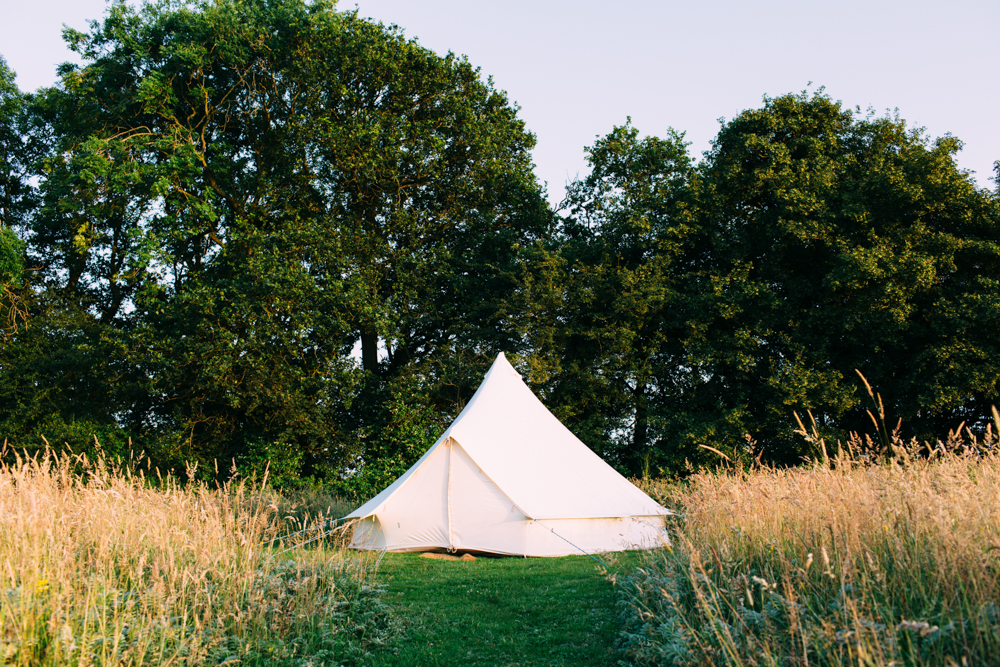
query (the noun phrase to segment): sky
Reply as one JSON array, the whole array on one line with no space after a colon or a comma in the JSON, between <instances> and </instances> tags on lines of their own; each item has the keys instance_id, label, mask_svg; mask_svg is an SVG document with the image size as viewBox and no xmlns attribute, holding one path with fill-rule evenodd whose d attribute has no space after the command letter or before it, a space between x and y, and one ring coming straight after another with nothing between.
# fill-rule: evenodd
<instances>
[{"instance_id":1,"label":"sky","mask_svg":"<svg viewBox=\"0 0 1000 667\"><path fill-rule=\"evenodd\" d=\"M520 108L520 116L538 139L532 159L554 205L561 200L566 182L588 173L584 148L630 118L642 134L663 136L669 127L686 133L692 155L701 156L719 130L719 119L731 119L744 110L761 107L763 97L820 89L849 108L873 109L880 115L897 110L910 127L923 127L931 139L951 132L966 144L958 159L959 168L974 171L979 186L993 188L993 163L1000 159L1000 132L996 120L1000 94L996 81L996 33L1000 23L1000 3L996 0L843 0L834 3L803 0L633 0L506 0L500 3L469 0L342 0L338 6L398 27L435 52L463 54ZM17 73L19 88L28 91L54 84L56 64L74 59L61 40L62 24L85 31L88 19L101 19L106 5L102 0L0 0L0 53Z\"/></svg>"}]
</instances>

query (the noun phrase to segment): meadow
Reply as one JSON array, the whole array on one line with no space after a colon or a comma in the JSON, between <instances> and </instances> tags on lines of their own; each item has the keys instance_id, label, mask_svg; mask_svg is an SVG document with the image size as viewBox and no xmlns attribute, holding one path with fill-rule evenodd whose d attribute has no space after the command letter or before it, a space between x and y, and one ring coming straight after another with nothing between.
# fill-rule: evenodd
<instances>
[{"instance_id":1,"label":"meadow","mask_svg":"<svg viewBox=\"0 0 1000 667\"><path fill-rule=\"evenodd\" d=\"M310 511L310 499L297 503L257 485L235 482L218 489L179 480L144 468L141 460L118 466L80 456L45 453L27 459L7 451L9 463L0 467L0 665L334 665L355 663L392 633L391 620L374 569L374 559L363 554L347 554L335 535L303 545L316 532L307 530L286 541L278 538L326 520L322 512ZM328 507L335 515L343 508Z\"/></svg>"},{"instance_id":2,"label":"meadow","mask_svg":"<svg viewBox=\"0 0 1000 667\"><path fill-rule=\"evenodd\" d=\"M619 584L629 607L620 644L630 665L869 665L884 666L1000 664L1000 453L991 427L983 440L960 428L932 447L890 438L891 459L878 461L860 451L872 452L879 443L859 441L809 465L790 469L736 467L697 474L684 483L647 482L646 490L679 513L673 521L674 548L647 554L633 575ZM823 447L818 434L802 432Z\"/></svg>"},{"instance_id":3,"label":"meadow","mask_svg":"<svg viewBox=\"0 0 1000 667\"><path fill-rule=\"evenodd\" d=\"M635 665L1000 665L1000 454L992 427L982 439L960 429L932 447L890 440L891 456L874 455L878 443L856 441L798 468L729 466L695 473L685 480L639 481L646 491L678 512L670 521L672 547L605 558L607 569L584 556L552 559L482 558L470 563L427 560L412 554L371 554L346 551L343 528L317 531L353 505L316 491L278 494L265 485L237 480L218 488L159 474L140 458L117 465L79 455L43 453L29 459L8 450L0 470L0 665ZM823 451L827 444L803 430Z\"/></svg>"}]
</instances>

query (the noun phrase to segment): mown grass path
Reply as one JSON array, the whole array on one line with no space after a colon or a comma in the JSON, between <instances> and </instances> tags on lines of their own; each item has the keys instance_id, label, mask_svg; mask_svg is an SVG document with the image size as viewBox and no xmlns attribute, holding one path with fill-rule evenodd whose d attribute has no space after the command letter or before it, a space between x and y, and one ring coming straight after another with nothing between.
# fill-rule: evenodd
<instances>
[{"instance_id":1,"label":"mown grass path","mask_svg":"<svg viewBox=\"0 0 1000 667\"><path fill-rule=\"evenodd\" d=\"M405 638L399 645L376 652L370 665L405 666L520 667L548 666L600 667L617 663L613 645L618 631L615 587L599 573L597 563L585 556L558 558L479 558L473 562L430 560L415 554L387 554L381 566L381 578L388 586L386 600L398 611L404 626Z\"/></svg>"}]
</instances>

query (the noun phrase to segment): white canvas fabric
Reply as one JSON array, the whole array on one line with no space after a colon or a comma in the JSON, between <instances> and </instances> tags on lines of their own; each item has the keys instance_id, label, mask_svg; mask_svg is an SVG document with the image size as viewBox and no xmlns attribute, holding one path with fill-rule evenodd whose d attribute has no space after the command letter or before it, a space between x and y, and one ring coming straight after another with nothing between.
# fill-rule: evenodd
<instances>
[{"instance_id":1,"label":"white canvas fabric","mask_svg":"<svg viewBox=\"0 0 1000 667\"><path fill-rule=\"evenodd\" d=\"M353 548L404 551L443 549L534 556L560 556L583 552L591 553L656 546L664 543L663 516L669 513L597 456L544 407L501 353L470 402L440 438L412 467L385 490L346 517L359 520L354 529Z\"/></svg>"}]
</instances>

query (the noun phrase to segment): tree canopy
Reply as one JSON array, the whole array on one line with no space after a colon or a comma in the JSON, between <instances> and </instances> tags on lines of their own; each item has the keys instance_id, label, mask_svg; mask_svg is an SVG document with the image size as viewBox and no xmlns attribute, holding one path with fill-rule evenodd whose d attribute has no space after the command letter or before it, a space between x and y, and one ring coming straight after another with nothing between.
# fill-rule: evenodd
<instances>
[{"instance_id":1,"label":"tree canopy","mask_svg":"<svg viewBox=\"0 0 1000 667\"><path fill-rule=\"evenodd\" d=\"M827 434L841 438L870 426L859 370L880 390L890 419L902 418L911 435L930 439L962 424L983 426L1000 392L1000 356L994 333L1000 323L1000 213L996 195L980 188L953 161L962 144L950 135L932 142L896 116L880 117L844 109L822 92L776 97L724 124L698 168L689 167L676 134L640 139L634 127L617 128L588 151L593 173L571 187L557 255L567 280L581 276L577 287L564 287L559 312L569 323L561 340L540 339L539 346L580 361L558 377L564 385L581 368L588 391L604 393L579 421L594 442L625 441L623 464L636 475L649 457L670 471L718 456L705 445L735 458L764 456L774 462L794 462L807 452L803 439L793 437L793 412L812 411ZM582 389L565 404L586 406Z\"/></svg>"},{"instance_id":2,"label":"tree canopy","mask_svg":"<svg viewBox=\"0 0 1000 667\"><path fill-rule=\"evenodd\" d=\"M889 419L902 418L910 435L932 438L962 423L978 429L1000 395L1000 195L977 187L953 160L962 143L949 135L933 141L898 118L845 109L822 91L775 97L723 124L709 152L695 161L681 132L645 137L628 121L586 148L592 172L570 185L560 210L550 210L530 162L534 139L505 95L463 57L437 55L392 28L365 20L327 0L161 0L136 8L118 1L86 32L64 33L84 64L62 66L58 86L23 94L0 59L0 306L0 434L19 447L48 441L124 454L131 440L163 466L196 465L203 475L226 477L230 469L263 471L288 484L307 477L366 495L404 471L460 411L497 353L507 352L557 415L608 462L633 475L688 469L726 457L792 463L813 452L793 434L793 412L812 411L822 432L836 438L869 427L859 370L885 398Z\"/></svg>"},{"instance_id":3,"label":"tree canopy","mask_svg":"<svg viewBox=\"0 0 1000 667\"><path fill-rule=\"evenodd\" d=\"M559 416L573 425L577 433L609 460L637 474L646 466L665 411L656 407L675 395L680 377L684 375L685 353L680 343L685 334L687 301L682 293L690 268L684 264L694 228L692 190L694 167L682 134L639 139L637 129L626 123L587 149L592 173L568 187L564 219L550 247L550 279L534 289L535 309L555 300L548 313L555 315L532 332L537 352L536 375Z\"/></svg>"},{"instance_id":4,"label":"tree canopy","mask_svg":"<svg viewBox=\"0 0 1000 667\"><path fill-rule=\"evenodd\" d=\"M878 385L890 411L924 437L985 418L1000 391L1000 355L992 332L1000 322L1000 222L996 200L956 167L953 157L962 146L953 136L931 142L897 117L860 117L820 93L766 100L764 109L746 112L723 127L705 164L708 233L713 240L720 309L708 341L719 369L743 387L737 403L754 405L763 424L767 410L783 418L791 408L813 408L841 426L859 430L868 418L859 408L857 369ZM759 433L773 438L773 427Z\"/></svg>"},{"instance_id":5,"label":"tree canopy","mask_svg":"<svg viewBox=\"0 0 1000 667\"><path fill-rule=\"evenodd\" d=\"M40 187L42 204L30 223L30 256L38 268L39 287L73 317L82 335L108 354L82 362L89 395L109 396L114 408L89 407L90 419L123 425L135 433L172 433L174 454L204 463L235 458L285 459L298 474L386 464L400 444L390 417L375 417L430 398L436 424L460 407L462 396L433 388L462 382L495 351L509 346L500 319L520 247L530 245L548 225L542 195L532 173L529 153L534 141L503 94L493 89L464 58L438 56L391 29L336 10L330 2L221 0L146 5L140 10L116 3L89 34L68 32L70 43L87 64L63 69L61 86L38 93L33 107L53 136ZM409 396L414 372L429 395ZM89 402L66 396L59 403L77 411ZM111 358L118 368L94 372ZM360 347L360 369L350 354Z\"/></svg>"}]
</instances>

